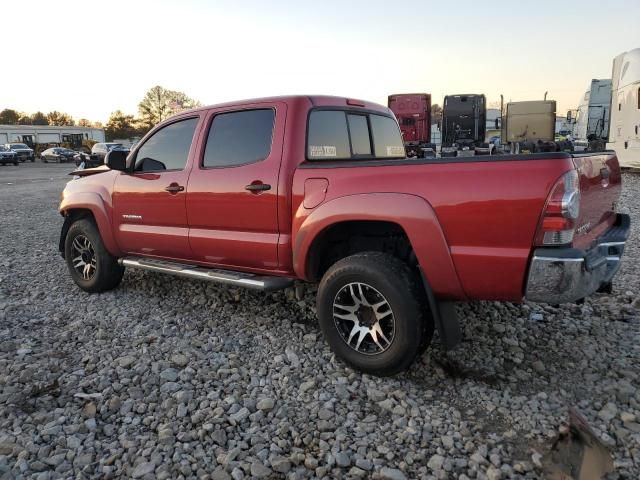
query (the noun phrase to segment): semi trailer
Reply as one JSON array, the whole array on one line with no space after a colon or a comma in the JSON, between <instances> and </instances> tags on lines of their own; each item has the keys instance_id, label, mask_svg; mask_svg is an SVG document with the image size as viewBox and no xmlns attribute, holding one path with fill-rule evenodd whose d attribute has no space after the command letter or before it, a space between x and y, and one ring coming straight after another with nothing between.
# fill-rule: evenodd
<instances>
[{"instance_id":1,"label":"semi trailer","mask_svg":"<svg viewBox=\"0 0 640 480\"><path fill-rule=\"evenodd\" d=\"M407 157L417 157L422 158L435 156L436 152L436 146L431 141L431 95L424 93L409 93L407 94L393 94L388 97L388 107L393 112L397 119L399 124L405 147Z\"/></svg>"},{"instance_id":2,"label":"semi trailer","mask_svg":"<svg viewBox=\"0 0 640 480\"><path fill-rule=\"evenodd\" d=\"M635 49L618 55L613 61L612 82L612 103L611 108L608 149L615 150L622 167L640 169L640 48Z\"/></svg>"},{"instance_id":3,"label":"semi trailer","mask_svg":"<svg viewBox=\"0 0 640 480\"><path fill-rule=\"evenodd\" d=\"M470 156L491 153L489 144L485 142L486 128L486 96L479 94L446 95L443 104L443 110L441 130L442 136L441 157Z\"/></svg>"},{"instance_id":4,"label":"semi trailer","mask_svg":"<svg viewBox=\"0 0 640 480\"><path fill-rule=\"evenodd\" d=\"M573 151L573 143L569 140L562 140L556 139L556 100L541 100L514 102L507 103L502 123L501 139L510 153L531 153L542 152Z\"/></svg>"},{"instance_id":5,"label":"semi trailer","mask_svg":"<svg viewBox=\"0 0 640 480\"><path fill-rule=\"evenodd\" d=\"M574 147L576 151L601 151L605 149L607 140L609 133L609 124L611 97L611 89L612 83L611 79L593 79L590 84L589 88L582 97L574 118L572 111L567 112L567 121L573 125L573 131Z\"/></svg>"}]
</instances>

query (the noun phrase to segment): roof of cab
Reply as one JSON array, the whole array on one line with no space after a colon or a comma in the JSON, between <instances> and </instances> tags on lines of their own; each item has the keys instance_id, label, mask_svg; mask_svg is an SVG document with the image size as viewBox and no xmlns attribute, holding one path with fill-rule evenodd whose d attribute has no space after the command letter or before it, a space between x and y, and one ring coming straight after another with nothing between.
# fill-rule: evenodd
<instances>
[{"instance_id":1,"label":"roof of cab","mask_svg":"<svg viewBox=\"0 0 640 480\"><path fill-rule=\"evenodd\" d=\"M315 107L337 107L364 108L370 110L393 115L391 111L385 106L372 102L344 97L321 95L289 95L287 96L278 96L248 99L228 102L200 107L193 109L180 112L172 117L188 114L195 112L228 107L238 107L246 105L265 103L283 102L288 104L293 103L308 102L310 108Z\"/></svg>"}]
</instances>

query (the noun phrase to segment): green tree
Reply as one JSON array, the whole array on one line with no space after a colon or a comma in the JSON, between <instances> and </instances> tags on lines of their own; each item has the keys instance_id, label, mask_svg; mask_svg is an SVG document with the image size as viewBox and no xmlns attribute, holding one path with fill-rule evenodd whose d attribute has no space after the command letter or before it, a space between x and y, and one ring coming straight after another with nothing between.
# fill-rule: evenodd
<instances>
[{"instance_id":1,"label":"green tree","mask_svg":"<svg viewBox=\"0 0 640 480\"><path fill-rule=\"evenodd\" d=\"M9 125L14 125L18 123L19 118L19 114L16 110L10 109L5 109L0 112L0 124Z\"/></svg>"},{"instance_id":2,"label":"green tree","mask_svg":"<svg viewBox=\"0 0 640 480\"><path fill-rule=\"evenodd\" d=\"M153 86L145 95L143 99L138 105L140 120L148 129L172 115L181 111L197 107L201 105L198 101L188 97L185 93L166 89L161 86Z\"/></svg>"},{"instance_id":3,"label":"green tree","mask_svg":"<svg viewBox=\"0 0 640 480\"><path fill-rule=\"evenodd\" d=\"M31 115L32 124L35 125L49 125L49 122L47 116L43 113L39 111Z\"/></svg>"},{"instance_id":4,"label":"green tree","mask_svg":"<svg viewBox=\"0 0 640 480\"><path fill-rule=\"evenodd\" d=\"M47 114L48 124L56 126L73 126L74 124L73 118L69 114L57 111L53 111Z\"/></svg>"},{"instance_id":5,"label":"green tree","mask_svg":"<svg viewBox=\"0 0 640 480\"><path fill-rule=\"evenodd\" d=\"M107 140L124 139L129 139L137 136L138 132L135 123L134 115L125 115L121 110L117 110L112 112L108 121L105 127L105 135Z\"/></svg>"},{"instance_id":6,"label":"green tree","mask_svg":"<svg viewBox=\"0 0 640 480\"><path fill-rule=\"evenodd\" d=\"M22 112L21 112L19 116L18 123L20 125L32 125L33 123L32 117L28 113Z\"/></svg>"}]
</instances>

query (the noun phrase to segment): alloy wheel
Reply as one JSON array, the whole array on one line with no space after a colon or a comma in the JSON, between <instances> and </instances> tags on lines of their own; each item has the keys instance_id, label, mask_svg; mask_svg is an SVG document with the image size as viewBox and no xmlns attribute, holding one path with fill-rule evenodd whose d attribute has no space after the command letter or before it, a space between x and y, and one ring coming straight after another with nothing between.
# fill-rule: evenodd
<instances>
[{"instance_id":1,"label":"alloy wheel","mask_svg":"<svg viewBox=\"0 0 640 480\"><path fill-rule=\"evenodd\" d=\"M87 237L83 235L79 235L74 238L71 247L73 269L86 281L90 280L95 275L97 266L97 260L93 246Z\"/></svg>"},{"instance_id":2,"label":"alloy wheel","mask_svg":"<svg viewBox=\"0 0 640 480\"><path fill-rule=\"evenodd\" d=\"M336 328L344 342L351 348L359 353L367 355L377 355L387 350L393 342L395 335L395 318L389 302L378 290L368 284L359 282L353 282L342 287L336 295L333 304L333 317Z\"/></svg>"}]
</instances>

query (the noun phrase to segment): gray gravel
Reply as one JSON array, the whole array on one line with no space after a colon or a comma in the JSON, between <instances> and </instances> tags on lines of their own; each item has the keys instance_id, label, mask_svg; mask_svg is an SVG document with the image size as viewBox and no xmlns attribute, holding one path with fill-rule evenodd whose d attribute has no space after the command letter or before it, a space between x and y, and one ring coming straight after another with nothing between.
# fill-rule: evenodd
<instances>
[{"instance_id":1,"label":"gray gravel","mask_svg":"<svg viewBox=\"0 0 640 480\"><path fill-rule=\"evenodd\" d=\"M408 373L385 380L354 372L335 359L322 338L314 316L314 288L307 288L299 298L293 289L269 295L129 270L120 289L91 297L74 286L56 249L61 219L55 210L69 165L34 165L0 168L0 406L0 478L234 478L450 478L463 479L540 478L540 454L546 452L570 406L576 406L615 455L615 472L609 478L640 478L640 413L639 372L640 315L638 227L640 223L640 176L627 175L621 208L634 216L633 234L612 296L596 295L581 305L552 306L479 303L460 307L465 323L465 346L448 356L436 342Z\"/></svg>"}]
</instances>

